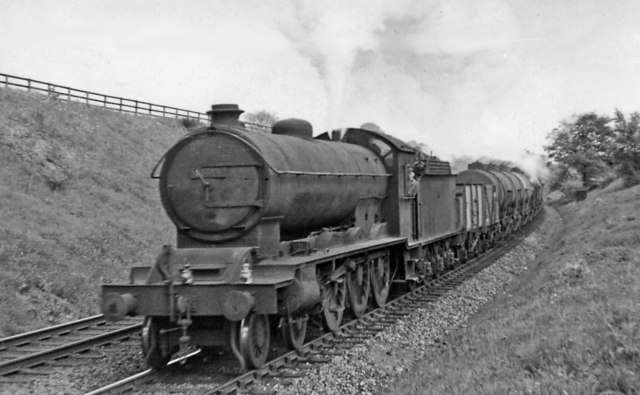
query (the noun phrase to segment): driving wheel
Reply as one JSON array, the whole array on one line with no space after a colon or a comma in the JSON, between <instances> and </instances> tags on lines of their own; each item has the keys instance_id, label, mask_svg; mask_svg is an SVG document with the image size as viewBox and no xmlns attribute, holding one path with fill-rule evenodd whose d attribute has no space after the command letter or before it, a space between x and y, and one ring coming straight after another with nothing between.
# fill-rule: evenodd
<instances>
[{"instance_id":1,"label":"driving wheel","mask_svg":"<svg viewBox=\"0 0 640 395\"><path fill-rule=\"evenodd\" d=\"M370 285L369 266L367 262L363 264L356 264L352 259L346 263L348 268L347 277L347 293L349 298L350 310L353 315L357 318L361 317L366 312L370 291Z\"/></svg>"},{"instance_id":2,"label":"driving wheel","mask_svg":"<svg viewBox=\"0 0 640 395\"><path fill-rule=\"evenodd\" d=\"M389 254L385 252L385 254L371 261L370 274L371 272L371 285L373 292L373 298L374 304L378 307L382 307L386 302L389 292L391 283L390 278L390 265Z\"/></svg>"},{"instance_id":3,"label":"driving wheel","mask_svg":"<svg viewBox=\"0 0 640 395\"><path fill-rule=\"evenodd\" d=\"M346 302L346 282L344 276L342 276L333 281L328 281L322 286L323 302L322 315L323 319L322 322L326 330L334 332L340 327L343 318Z\"/></svg>"}]
</instances>

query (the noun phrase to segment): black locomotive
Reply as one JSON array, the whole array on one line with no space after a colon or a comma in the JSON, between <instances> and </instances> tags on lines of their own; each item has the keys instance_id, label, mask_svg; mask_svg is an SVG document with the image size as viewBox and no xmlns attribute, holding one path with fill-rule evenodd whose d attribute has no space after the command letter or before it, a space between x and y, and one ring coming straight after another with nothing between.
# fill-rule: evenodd
<instances>
[{"instance_id":1,"label":"black locomotive","mask_svg":"<svg viewBox=\"0 0 640 395\"><path fill-rule=\"evenodd\" d=\"M177 231L177 247L164 246L154 265L132 268L130 285L102 285L102 311L109 320L118 320L129 314L143 316L142 346L146 362L153 367L164 366L176 352L185 352L188 346L221 347L234 353L245 368L260 367L267 359L272 331L280 330L289 348L300 348L304 342L309 317L316 314L328 332L338 329L346 312L357 318L365 313L370 302L379 307L386 302L392 282L402 282L413 287L496 243L530 219L541 208L540 187L519 173L472 169L452 175L449 163L427 156L386 133L356 128L313 136L311 124L294 118L275 123L270 134L248 130L238 117L243 112L235 105L215 105L210 112L211 126L196 130L177 142L160 161L159 183L162 202Z\"/></svg>"}]
</instances>

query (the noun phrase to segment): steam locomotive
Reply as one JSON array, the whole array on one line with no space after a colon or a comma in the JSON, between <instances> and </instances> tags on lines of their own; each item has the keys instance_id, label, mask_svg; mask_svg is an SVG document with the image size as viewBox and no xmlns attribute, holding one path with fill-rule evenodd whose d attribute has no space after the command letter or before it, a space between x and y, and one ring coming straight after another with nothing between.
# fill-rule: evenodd
<instances>
[{"instance_id":1,"label":"steam locomotive","mask_svg":"<svg viewBox=\"0 0 640 395\"><path fill-rule=\"evenodd\" d=\"M471 169L453 175L449 163L424 154L382 131L354 128L313 136L312 126L304 120L290 119L277 122L270 133L251 131L238 119L242 112L237 105L212 105L210 126L197 129L178 141L163 157L151 176L158 178L162 205L177 229L177 246L163 246L153 266L132 267L129 284L102 286L102 310L107 319L115 321L129 315L143 316L142 349L146 364L161 368L175 353L184 353L191 347L220 347L233 353L245 369L260 367L267 360L273 332L279 331L289 349L299 349L304 342L310 317L317 318L328 332L337 330L346 314L360 318L372 304L379 307L386 303L392 283L402 283L412 288L494 245L534 216L541 206L540 186L519 173Z\"/></svg>"}]
</instances>

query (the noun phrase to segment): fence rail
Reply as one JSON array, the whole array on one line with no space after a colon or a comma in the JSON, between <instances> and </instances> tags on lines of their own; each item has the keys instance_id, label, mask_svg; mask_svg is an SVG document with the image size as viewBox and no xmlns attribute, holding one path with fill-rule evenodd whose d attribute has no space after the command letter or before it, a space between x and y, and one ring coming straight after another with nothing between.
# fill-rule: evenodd
<instances>
[{"instance_id":1,"label":"fence rail","mask_svg":"<svg viewBox=\"0 0 640 395\"><path fill-rule=\"evenodd\" d=\"M129 99L101 94L26 78L0 73L0 84L4 84L5 87L13 87L30 91L39 91L62 100L81 102L91 105L100 106L112 110L127 113L173 118L178 118L197 119L197 120L206 122L210 119L207 114L194 111Z\"/></svg>"}]
</instances>

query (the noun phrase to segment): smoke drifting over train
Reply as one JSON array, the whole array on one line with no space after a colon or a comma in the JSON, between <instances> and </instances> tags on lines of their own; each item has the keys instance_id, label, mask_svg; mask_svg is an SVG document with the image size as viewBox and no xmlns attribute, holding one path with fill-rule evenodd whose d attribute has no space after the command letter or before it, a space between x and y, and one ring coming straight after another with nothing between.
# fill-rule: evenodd
<instances>
[{"instance_id":1,"label":"smoke drifting over train","mask_svg":"<svg viewBox=\"0 0 640 395\"><path fill-rule=\"evenodd\" d=\"M326 96L324 123L330 128L339 125L355 125L372 120L367 118L376 113L374 121L382 125L392 124L404 139L428 145L435 154L448 159L461 152L471 155L489 155L499 149L498 156L514 160L520 155L517 148L505 154L505 147L496 143L495 133L503 133L504 127L496 123L491 107L500 103L504 94L508 93L517 80L513 60L505 56L520 33L510 6L499 1L480 4L470 3L462 7L446 4L405 1L401 2L332 3L328 4L305 3L297 4L288 19L279 26L284 35L294 43L299 53L308 58L322 80ZM457 140L457 151L452 151L448 142L453 138ZM524 132L515 126L511 133L516 135ZM517 136L504 136L506 140L517 142ZM480 13L480 8L490 7L491 13Z\"/></svg>"}]
</instances>

